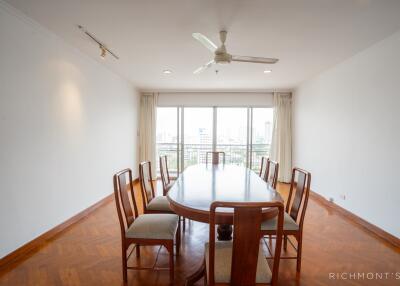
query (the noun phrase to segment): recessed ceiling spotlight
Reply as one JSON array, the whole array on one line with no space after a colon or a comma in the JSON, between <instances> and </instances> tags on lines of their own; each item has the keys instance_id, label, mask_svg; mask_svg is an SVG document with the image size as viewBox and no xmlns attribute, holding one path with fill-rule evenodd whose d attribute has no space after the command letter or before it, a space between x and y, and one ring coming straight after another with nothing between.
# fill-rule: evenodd
<instances>
[{"instance_id":1,"label":"recessed ceiling spotlight","mask_svg":"<svg viewBox=\"0 0 400 286\"><path fill-rule=\"evenodd\" d=\"M166 69L168 70L163 70L163 73L166 74L171 74L172 72L173 71Z\"/></svg>"},{"instance_id":2,"label":"recessed ceiling spotlight","mask_svg":"<svg viewBox=\"0 0 400 286\"><path fill-rule=\"evenodd\" d=\"M267 74L272 72L272 70L264 70L264 73Z\"/></svg>"}]
</instances>

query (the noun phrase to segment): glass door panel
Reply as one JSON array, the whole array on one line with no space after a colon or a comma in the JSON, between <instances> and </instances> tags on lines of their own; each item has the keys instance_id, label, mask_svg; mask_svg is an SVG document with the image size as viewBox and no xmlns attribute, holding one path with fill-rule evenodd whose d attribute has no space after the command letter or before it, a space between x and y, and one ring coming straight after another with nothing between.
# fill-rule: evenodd
<instances>
[{"instance_id":1,"label":"glass door panel","mask_svg":"<svg viewBox=\"0 0 400 286\"><path fill-rule=\"evenodd\" d=\"M247 138L247 108L217 108L216 131L217 136L216 143L216 151L221 151L225 152L227 164L232 164L246 166Z\"/></svg>"},{"instance_id":2,"label":"glass door panel","mask_svg":"<svg viewBox=\"0 0 400 286\"><path fill-rule=\"evenodd\" d=\"M190 108L184 107L183 124L183 162L184 168L196 164L206 163L206 151L212 151L213 141L213 108Z\"/></svg>"},{"instance_id":3,"label":"glass door panel","mask_svg":"<svg viewBox=\"0 0 400 286\"><path fill-rule=\"evenodd\" d=\"M157 110L156 133L156 139L157 159L156 157L157 172L159 175L159 156L164 155L168 155L168 169L171 176L176 176L178 172L178 162L179 158L178 149L178 107L158 107Z\"/></svg>"},{"instance_id":4,"label":"glass door panel","mask_svg":"<svg viewBox=\"0 0 400 286\"><path fill-rule=\"evenodd\" d=\"M251 149L251 168L254 170L259 171L261 163L262 156L269 157L270 152L270 148L272 136L273 114L273 108L252 108L252 137L250 149Z\"/></svg>"}]
</instances>

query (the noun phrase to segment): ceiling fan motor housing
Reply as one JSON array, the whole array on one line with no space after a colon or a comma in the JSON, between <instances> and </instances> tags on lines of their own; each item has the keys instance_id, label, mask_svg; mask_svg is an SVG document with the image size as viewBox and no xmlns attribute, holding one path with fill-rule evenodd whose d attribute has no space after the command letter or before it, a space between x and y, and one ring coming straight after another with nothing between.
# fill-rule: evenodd
<instances>
[{"instance_id":1,"label":"ceiling fan motor housing","mask_svg":"<svg viewBox=\"0 0 400 286\"><path fill-rule=\"evenodd\" d=\"M216 53L214 60L217 64L229 64L231 61L231 57L232 59L231 55L227 54L221 54L217 55Z\"/></svg>"},{"instance_id":2,"label":"ceiling fan motor housing","mask_svg":"<svg viewBox=\"0 0 400 286\"><path fill-rule=\"evenodd\" d=\"M215 55L214 60L217 64L227 64L231 62L232 58L232 56L226 52L226 49L224 43L222 46L215 51Z\"/></svg>"},{"instance_id":3,"label":"ceiling fan motor housing","mask_svg":"<svg viewBox=\"0 0 400 286\"><path fill-rule=\"evenodd\" d=\"M228 64L232 62L232 61L237 62L244 62L266 64L275 64L279 59L271 58L253 57L232 55L228 53L225 44L227 32L223 30L220 33L221 46L217 47L212 41L205 36L200 33L193 33L192 36L210 51L214 54L214 59L210 61L196 70L192 73L197 74L212 66L214 64Z\"/></svg>"},{"instance_id":4,"label":"ceiling fan motor housing","mask_svg":"<svg viewBox=\"0 0 400 286\"><path fill-rule=\"evenodd\" d=\"M221 30L223 31L220 31L220 39L222 43L222 44L215 52L215 56L214 61L218 64L227 64L231 62L232 57L231 55L227 53L226 49L225 44L227 33L225 30Z\"/></svg>"}]
</instances>

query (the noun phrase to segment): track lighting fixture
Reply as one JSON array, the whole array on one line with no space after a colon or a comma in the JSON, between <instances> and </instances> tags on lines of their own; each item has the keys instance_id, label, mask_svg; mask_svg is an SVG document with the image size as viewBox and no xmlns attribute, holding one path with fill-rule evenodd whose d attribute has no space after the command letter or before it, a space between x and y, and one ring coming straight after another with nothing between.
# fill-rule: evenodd
<instances>
[{"instance_id":1,"label":"track lighting fixture","mask_svg":"<svg viewBox=\"0 0 400 286\"><path fill-rule=\"evenodd\" d=\"M105 46L100 45L99 48L100 46L101 54L100 55L102 59L105 59L106 55L106 51L107 52L105 48L103 47Z\"/></svg>"},{"instance_id":2,"label":"track lighting fixture","mask_svg":"<svg viewBox=\"0 0 400 286\"><path fill-rule=\"evenodd\" d=\"M100 41L91 33L88 32L83 26L79 25L78 24L78 28L90 38L99 45L99 47L101 51L100 55L102 59L106 59L105 58L108 52L110 54L116 59L119 59L119 57L109 49Z\"/></svg>"}]
</instances>

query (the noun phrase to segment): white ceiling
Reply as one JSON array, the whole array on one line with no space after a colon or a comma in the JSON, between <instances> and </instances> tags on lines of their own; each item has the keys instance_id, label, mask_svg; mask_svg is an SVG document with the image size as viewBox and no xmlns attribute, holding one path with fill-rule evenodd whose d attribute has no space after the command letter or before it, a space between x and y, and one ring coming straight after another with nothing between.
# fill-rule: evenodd
<instances>
[{"instance_id":1,"label":"white ceiling","mask_svg":"<svg viewBox=\"0 0 400 286\"><path fill-rule=\"evenodd\" d=\"M216 0L162 0L156 1L146 0L67 0L7 0L7 2L57 34L73 45L124 77L132 81L137 88L148 90L246 90L291 89L303 81L357 53L400 29L400 0ZM240 55L274 57L281 59L278 63L269 67L261 64L235 63L218 67L219 73L215 75L215 68L198 75L193 75L192 71L212 58L212 54L191 37L192 32L199 32L206 35L215 42L219 44L218 33L220 29L228 29L227 46L229 53ZM80 24L93 33L113 51L120 56L120 61L109 57L104 61L100 59L98 47L79 31L76 24ZM170 76L162 73L165 68L174 71ZM262 73L265 68L274 70L270 75Z\"/></svg>"}]
</instances>

